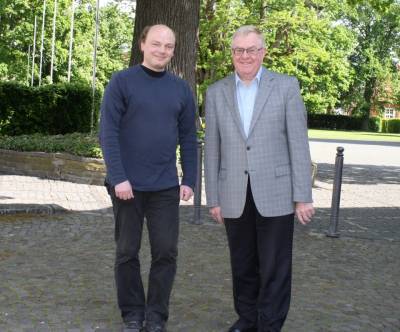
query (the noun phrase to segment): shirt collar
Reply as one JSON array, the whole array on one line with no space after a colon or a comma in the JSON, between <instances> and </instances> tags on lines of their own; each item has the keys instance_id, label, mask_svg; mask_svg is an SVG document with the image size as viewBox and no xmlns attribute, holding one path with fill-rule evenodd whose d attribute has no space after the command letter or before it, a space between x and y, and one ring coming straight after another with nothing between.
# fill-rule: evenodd
<instances>
[{"instance_id":1,"label":"shirt collar","mask_svg":"<svg viewBox=\"0 0 400 332\"><path fill-rule=\"evenodd\" d=\"M258 87L261 77L263 72L263 68L261 65L255 77L252 82L256 81ZM235 82L237 87L239 83L242 83L243 85L243 82L238 75L236 71L235 72Z\"/></svg>"}]
</instances>

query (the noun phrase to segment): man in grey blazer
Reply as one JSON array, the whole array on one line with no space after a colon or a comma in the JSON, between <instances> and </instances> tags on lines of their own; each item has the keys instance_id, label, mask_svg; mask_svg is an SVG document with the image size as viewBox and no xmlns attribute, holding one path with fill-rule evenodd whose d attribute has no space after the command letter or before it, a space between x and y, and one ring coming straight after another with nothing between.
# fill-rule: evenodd
<instances>
[{"instance_id":1,"label":"man in grey blazer","mask_svg":"<svg viewBox=\"0 0 400 332\"><path fill-rule=\"evenodd\" d=\"M294 213L301 224L307 224L314 213L311 189L311 163L307 133L306 114L297 79L267 70L261 65L266 52L264 39L260 31L252 26L243 26L237 30L232 39L232 55L235 73L211 85L207 91L206 106L205 167L207 202L212 216L217 222L225 224L230 252L233 281L234 306L239 318L229 330L230 332L253 331L280 331L286 318L290 305L292 252Z\"/></svg>"}]
</instances>

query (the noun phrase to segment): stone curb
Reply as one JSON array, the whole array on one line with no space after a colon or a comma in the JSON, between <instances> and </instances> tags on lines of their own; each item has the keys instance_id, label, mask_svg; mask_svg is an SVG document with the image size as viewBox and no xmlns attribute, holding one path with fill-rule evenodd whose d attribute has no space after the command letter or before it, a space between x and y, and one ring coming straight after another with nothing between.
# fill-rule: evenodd
<instances>
[{"instance_id":1,"label":"stone curb","mask_svg":"<svg viewBox=\"0 0 400 332\"><path fill-rule=\"evenodd\" d=\"M54 215L52 214L67 212L68 210L58 205L54 204L0 204L0 215L21 214L39 214Z\"/></svg>"},{"instance_id":2,"label":"stone curb","mask_svg":"<svg viewBox=\"0 0 400 332\"><path fill-rule=\"evenodd\" d=\"M51 179L69 181L77 183L101 185L104 183L105 173L105 167L103 159L81 157L65 153L26 152L8 150L0 149L0 173L9 174L35 176Z\"/></svg>"},{"instance_id":3,"label":"stone curb","mask_svg":"<svg viewBox=\"0 0 400 332\"><path fill-rule=\"evenodd\" d=\"M103 185L106 174L106 169L103 159L92 158L76 156L66 153L25 152L0 149L0 174L6 174L34 176L57 180L67 181L75 183L94 185ZM182 173L180 164L177 163L178 174L180 177Z\"/></svg>"}]
</instances>

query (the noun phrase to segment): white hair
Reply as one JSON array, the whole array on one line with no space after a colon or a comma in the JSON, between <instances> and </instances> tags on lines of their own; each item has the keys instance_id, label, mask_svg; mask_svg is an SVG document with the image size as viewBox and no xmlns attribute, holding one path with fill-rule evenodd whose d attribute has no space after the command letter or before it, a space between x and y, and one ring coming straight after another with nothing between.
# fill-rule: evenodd
<instances>
[{"instance_id":1,"label":"white hair","mask_svg":"<svg viewBox=\"0 0 400 332\"><path fill-rule=\"evenodd\" d=\"M265 41L262 32L256 27L252 25L244 25L237 29L233 35L232 39L231 46L233 46L233 42L236 37L241 36L246 36L252 33L256 34L259 38L261 42L262 47L265 48Z\"/></svg>"}]
</instances>

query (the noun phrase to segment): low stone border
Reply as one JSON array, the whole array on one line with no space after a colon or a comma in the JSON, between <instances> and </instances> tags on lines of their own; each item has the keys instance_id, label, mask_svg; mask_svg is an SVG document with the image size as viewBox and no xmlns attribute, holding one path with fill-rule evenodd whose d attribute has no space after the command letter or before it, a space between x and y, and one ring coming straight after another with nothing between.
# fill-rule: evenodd
<instances>
[{"instance_id":1,"label":"low stone border","mask_svg":"<svg viewBox=\"0 0 400 332\"><path fill-rule=\"evenodd\" d=\"M106 174L104 162L102 159L80 157L64 153L25 152L22 152L0 149L0 173L7 174L11 174L35 176L58 180L64 180L78 183L102 185Z\"/></svg>"},{"instance_id":2,"label":"low stone border","mask_svg":"<svg viewBox=\"0 0 400 332\"><path fill-rule=\"evenodd\" d=\"M103 185L106 173L105 165L103 159L80 157L64 153L27 152L15 151L0 149L0 173L7 174L28 175L41 177L58 180L64 180L79 183L99 185ZM312 180L314 184L317 173L317 164L312 161ZM178 174L181 176L180 164L177 164Z\"/></svg>"},{"instance_id":3,"label":"low stone border","mask_svg":"<svg viewBox=\"0 0 400 332\"><path fill-rule=\"evenodd\" d=\"M0 215L21 214L41 214L50 215L63 212L68 212L65 208L55 204L0 204Z\"/></svg>"}]
</instances>

